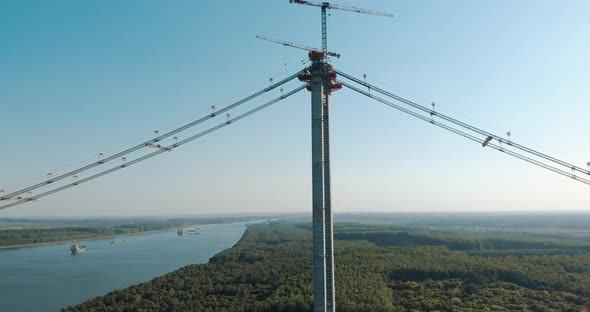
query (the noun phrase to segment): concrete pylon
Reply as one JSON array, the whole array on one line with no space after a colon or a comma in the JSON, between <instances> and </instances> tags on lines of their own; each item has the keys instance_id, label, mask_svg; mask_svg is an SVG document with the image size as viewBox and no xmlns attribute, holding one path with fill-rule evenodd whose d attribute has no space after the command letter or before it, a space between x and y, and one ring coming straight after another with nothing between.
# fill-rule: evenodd
<instances>
[{"instance_id":1,"label":"concrete pylon","mask_svg":"<svg viewBox=\"0 0 590 312\"><path fill-rule=\"evenodd\" d=\"M335 300L333 252L333 231L331 201L329 137L329 93L323 88L328 87L328 83L323 81L322 67L327 65L322 60L312 59L312 65L310 69L310 79L312 110L312 192L313 256L314 312L335 312Z\"/></svg>"}]
</instances>

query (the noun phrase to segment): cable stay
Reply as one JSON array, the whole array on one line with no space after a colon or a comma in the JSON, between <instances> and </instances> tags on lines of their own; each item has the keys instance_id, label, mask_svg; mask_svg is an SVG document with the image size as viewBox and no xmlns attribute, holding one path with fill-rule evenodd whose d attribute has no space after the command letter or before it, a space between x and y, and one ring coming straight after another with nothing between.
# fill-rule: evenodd
<instances>
[{"instance_id":1,"label":"cable stay","mask_svg":"<svg viewBox=\"0 0 590 312\"><path fill-rule=\"evenodd\" d=\"M565 167L570 170L588 175L590 175L590 170L576 166L572 164L537 151L517 143L511 140L507 140L499 136L473 126L448 116L439 112L434 111L434 107L431 109L386 91L373 85L369 84L362 80L335 69L334 71L338 74L348 79L396 100L428 113L432 116L440 117L440 118L479 134L487 137L491 136L494 140L498 141L500 145L503 143L523 151L545 159Z\"/></svg>"},{"instance_id":2,"label":"cable stay","mask_svg":"<svg viewBox=\"0 0 590 312\"><path fill-rule=\"evenodd\" d=\"M570 178L585 184L590 185L590 179L575 175L575 172L571 172L551 165L530 157L509 149L502 147L501 143L496 144L491 142L493 141L489 134L486 138L482 138L458 129L430 118L430 116L425 116L396 104L368 92L364 90L351 85L345 82L339 81L337 82L354 91L380 102L405 113L429 123L478 143L485 147L488 147L498 151L530 163L553 172Z\"/></svg>"},{"instance_id":3,"label":"cable stay","mask_svg":"<svg viewBox=\"0 0 590 312\"><path fill-rule=\"evenodd\" d=\"M284 84L294 79L303 74L303 70L296 73L276 83L272 84L268 87L251 95L224 108L216 111L214 109L211 114L210 114L164 134L160 135L158 131L153 132L158 136L153 139L142 143L108 157L104 157L104 153L100 153L98 161L74 170L55 177L51 177L46 181L27 187L0 197L0 201L6 200L47 185L81 173L88 170L108 162L118 159L127 155L128 154L147 147L154 148L158 148L156 143L162 140L186 130L222 114L243 104Z\"/></svg>"},{"instance_id":4,"label":"cable stay","mask_svg":"<svg viewBox=\"0 0 590 312\"><path fill-rule=\"evenodd\" d=\"M123 164L79 180L76 177L73 182L33 196L31 192L31 197L21 198L17 198L18 201L0 207L0 210L2 210L31 201L59 192L106 175L130 166L179 147L231 124L257 112L274 104L306 88L306 85L302 85L289 92L285 93L278 97L272 100L245 112L240 115L227 120L213 127L168 146L160 148L158 150L151 153L130 161L125 160Z\"/></svg>"}]
</instances>

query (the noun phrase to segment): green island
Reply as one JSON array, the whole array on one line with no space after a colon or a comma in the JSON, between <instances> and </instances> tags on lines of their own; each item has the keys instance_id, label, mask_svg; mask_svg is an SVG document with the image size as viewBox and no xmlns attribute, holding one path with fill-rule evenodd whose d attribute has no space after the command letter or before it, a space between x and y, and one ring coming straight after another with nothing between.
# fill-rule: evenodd
<instances>
[{"instance_id":1,"label":"green island","mask_svg":"<svg viewBox=\"0 0 590 312\"><path fill-rule=\"evenodd\" d=\"M482 231L477 227L436 229L442 222L427 228L408 228L399 225L338 222L335 229L336 306L338 311L549 311L581 312L590 310L590 243L586 238L572 239L548 225L544 233L506 232L509 227ZM250 226L236 245L212 257L208 264L190 265L145 283L118 290L61 311L312 311L312 296L311 227L309 223L282 221ZM428 220L420 220L420 224L426 225Z\"/></svg>"},{"instance_id":2,"label":"green island","mask_svg":"<svg viewBox=\"0 0 590 312\"><path fill-rule=\"evenodd\" d=\"M25 220L21 223L17 223L13 220L4 223L0 222L0 249L25 247L80 240L96 239L166 230L187 226L251 221L252 217L211 217L207 218L150 219L110 220L100 219L66 220L38 221Z\"/></svg>"}]
</instances>

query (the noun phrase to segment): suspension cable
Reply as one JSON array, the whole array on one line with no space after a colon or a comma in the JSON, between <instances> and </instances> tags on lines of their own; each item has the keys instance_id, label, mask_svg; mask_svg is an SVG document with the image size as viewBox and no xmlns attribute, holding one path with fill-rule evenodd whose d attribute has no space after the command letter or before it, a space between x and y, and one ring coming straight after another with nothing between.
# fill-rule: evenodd
<instances>
[{"instance_id":1,"label":"suspension cable","mask_svg":"<svg viewBox=\"0 0 590 312\"><path fill-rule=\"evenodd\" d=\"M24 193L34 190L52 183L80 173L88 170L110 161L114 160L152 144L193 127L199 124L223 113L239 106L255 98L280 86L294 79L304 72L300 71L268 87L226 107L185 125L150 140L118 153L77 169L55 177L48 180L22 189L0 197L0 201L5 200Z\"/></svg>"},{"instance_id":2,"label":"suspension cable","mask_svg":"<svg viewBox=\"0 0 590 312\"><path fill-rule=\"evenodd\" d=\"M401 102L440 118L467 129L485 136L489 136L501 143L505 143L518 149L558 164L572 170L588 175L590 175L590 170L579 167L530 148L517 143L511 140L506 140L499 136L453 118L444 114L437 112L431 109L391 93L373 85L367 83L359 79L335 69L334 71L338 74L350 80Z\"/></svg>"},{"instance_id":3,"label":"suspension cable","mask_svg":"<svg viewBox=\"0 0 590 312\"><path fill-rule=\"evenodd\" d=\"M359 93L389 106L412 116L437 126L441 128L454 133L475 142L483 144L486 140L439 122L422 115L398 105L360 89L342 81L337 82L348 88ZM590 185L590 179L580 177L566 171L542 162L501 146L489 142L484 145L496 150L525 161L551 171L570 178L585 184Z\"/></svg>"},{"instance_id":4,"label":"suspension cable","mask_svg":"<svg viewBox=\"0 0 590 312\"><path fill-rule=\"evenodd\" d=\"M222 128L242 119L274 104L306 88L306 85L302 85L268 102L254 108L236 117L230 119L218 125L196 134L176 143L160 149L154 152L150 153L121 165L109 169L83 179L62 186L31 197L23 198L11 204L0 206L0 210L2 210L47 196L70 188L82 184L111 173L125 168L153 157L181 146L199 138Z\"/></svg>"}]
</instances>

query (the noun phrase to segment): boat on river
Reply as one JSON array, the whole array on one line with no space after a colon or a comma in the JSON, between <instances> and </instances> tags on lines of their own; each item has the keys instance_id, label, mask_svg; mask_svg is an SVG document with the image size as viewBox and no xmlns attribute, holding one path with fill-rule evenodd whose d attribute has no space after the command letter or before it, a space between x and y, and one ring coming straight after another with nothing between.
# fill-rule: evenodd
<instances>
[{"instance_id":1,"label":"boat on river","mask_svg":"<svg viewBox=\"0 0 590 312\"><path fill-rule=\"evenodd\" d=\"M187 229L186 231L186 235L196 235L200 234L199 229L201 228L196 228L192 229Z\"/></svg>"},{"instance_id":2,"label":"boat on river","mask_svg":"<svg viewBox=\"0 0 590 312\"><path fill-rule=\"evenodd\" d=\"M74 254L78 254L84 252L86 248L86 246L79 242L75 242L71 247L71 253Z\"/></svg>"},{"instance_id":3,"label":"boat on river","mask_svg":"<svg viewBox=\"0 0 590 312\"><path fill-rule=\"evenodd\" d=\"M177 234L178 236L187 235L196 235L200 234L199 229L201 228L195 227L197 228L187 229L179 229L177 230Z\"/></svg>"}]
</instances>

